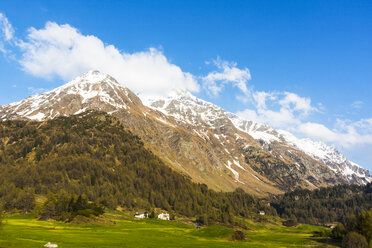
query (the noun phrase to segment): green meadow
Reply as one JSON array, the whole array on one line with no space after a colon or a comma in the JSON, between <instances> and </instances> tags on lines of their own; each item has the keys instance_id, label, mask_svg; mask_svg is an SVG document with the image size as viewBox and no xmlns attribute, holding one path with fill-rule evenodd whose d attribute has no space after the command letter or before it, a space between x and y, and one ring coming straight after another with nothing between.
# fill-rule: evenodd
<instances>
[{"instance_id":1,"label":"green meadow","mask_svg":"<svg viewBox=\"0 0 372 248\"><path fill-rule=\"evenodd\" d=\"M231 228L220 226L210 226L206 228L197 229L192 225L174 221L148 220L137 220L120 212L110 212L105 214L106 223L82 224L75 224L52 221L40 221L29 215L10 215L6 216L0 229L0 247L21 247L25 248L42 247L48 242L56 244L61 248L76 247L170 247L281 247L333 247L320 239L313 237L313 231L321 231L323 227L305 225L289 228L273 223L259 224L247 221L248 230L244 230L248 239L244 241L231 241L231 236L235 231Z\"/></svg>"}]
</instances>

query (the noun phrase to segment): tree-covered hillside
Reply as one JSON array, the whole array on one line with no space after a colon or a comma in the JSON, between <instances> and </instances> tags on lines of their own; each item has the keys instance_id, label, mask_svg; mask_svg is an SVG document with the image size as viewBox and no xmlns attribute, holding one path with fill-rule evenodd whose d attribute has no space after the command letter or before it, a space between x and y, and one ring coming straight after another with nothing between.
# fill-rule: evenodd
<instances>
[{"instance_id":1,"label":"tree-covered hillside","mask_svg":"<svg viewBox=\"0 0 372 248\"><path fill-rule=\"evenodd\" d=\"M0 122L0 200L5 210L18 209L25 211L31 211L34 205L34 194L46 195L50 193L59 194L65 193L78 195L85 194L89 200L103 204L110 209L120 206L132 209L146 209L159 208L187 216L202 216L205 221L232 223L234 215L246 217L262 208L268 213L275 213L275 210L239 189L234 192L226 193L211 191L204 185L193 183L187 178L173 171L158 158L145 148L140 139L124 129L119 120L107 114L99 112L87 112L80 115L68 117L61 117L45 122L10 121Z\"/></svg>"},{"instance_id":2,"label":"tree-covered hillside","mask_svg":"<svg viewBox=\"0 0 372 248\"><path fill-rule=\"evenodd\" d=\"M349 216L354 214L357 215L364 211L372 208L372 184L370 183L364 186L352 185L339 185L331 187L317 189L312 191L308 190L298 189L287 193L281 198L280 202L276 207L281 217L295 219L299 222L313 224L322 224L334 222L344 222Z\"/></svg>"}]
</instances>

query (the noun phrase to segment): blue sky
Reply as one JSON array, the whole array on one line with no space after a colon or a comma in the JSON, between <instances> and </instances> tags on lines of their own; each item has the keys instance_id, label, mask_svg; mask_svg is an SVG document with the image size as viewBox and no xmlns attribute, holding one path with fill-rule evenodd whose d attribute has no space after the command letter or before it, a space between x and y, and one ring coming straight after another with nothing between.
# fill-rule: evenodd
<instances>
[{"instance_id":1,"label":"blue sky","mask_svg":"<svg viewBox=\"0 0 372 248\"><path fill-rule=\"evenodd\" d=\"M88 69L99 69L114 75L125 85L143 95L158 95L172 88L189 90L199 97L212 102L244 117L267 123L277 128L291 131L301 137L309 137L323 141L338 148L352 160L372 171L372 1L366 1L43 1L0 1L1 24L0 59L0 105L20 100L32 94L57 87Z\"/></svg>"}]
</instances>

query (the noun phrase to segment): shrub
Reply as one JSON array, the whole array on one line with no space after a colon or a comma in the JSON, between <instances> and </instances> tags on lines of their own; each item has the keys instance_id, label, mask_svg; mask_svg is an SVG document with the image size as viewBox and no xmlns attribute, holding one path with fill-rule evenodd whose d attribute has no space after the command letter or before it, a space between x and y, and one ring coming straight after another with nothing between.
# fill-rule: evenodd
<instances>
[{"instance_id":1,"label":"shrub","mask_svg":"<svg viewBox=\"0 0 372 248\"><path fill-rule=\"evenodd\" d=\"M197 222L201 225L208 225L208 220L206 215L200 215L202 216L198 216L196 220L196 222Z\"/></svg>"},{"instance_id":2,"label":"shrub","mask_svg":"<svg viewBox=\"0 0 372 248\"><path fill-rule=\"evenodd\" d=\"M3 208L0 202L0 226L2 224L3 216Z\"/></svg>"},{"instance_id":3,"label":"shrub","mask_svg":"<svg viewBox=\"0 0 372 248\"><path fill-rule=\"evenodd\" d=\"M149 215L148 217L154 219L156 216L155 211L152 211Z\"/></svg>"},{"instance_id":4,"label":"shrub","mask_svg":"<svg viewBox=\"0 0 372 248\"><path fill-rule=\"evenodd\" d=\"M345 248L368 248L368 244L366 238L362 235L355 232L349 232L344 238L342 243L342 247Z\"/></svg>"},{"instance_id":5,"label":"shrub","mask_svg":"<svg viewBox=\"0 0 372 248\"><path fill-rule=\"evenodd\" d=\"M296 220L292 219L291 219L284 221L282 224L285 226L290 227L297 226L297 224L298 224Z\"/></svg>"},{"instance_id":6,"label":"shrub","mask_svg":"<svg viewBox=\"0 0 372 248\"><path fill-rule=\"evenodd\" d=\"M335 239L342 239L345 235L347 232L343 224L340 223L338 224L333 228L331 233L331 237Z\"/></svg>"},{"instance_id":7,"label":"shrub","mask_svg":"<svg viewBox=\"0 0 372 248\"><path fill-rule=\"evenodd\" d=\"M239 241L243 240L247 240L246 234L243 232L239 230L237 230L237 232L236 230L232 236L232 240Z\"/></svg>"}]
</instances>

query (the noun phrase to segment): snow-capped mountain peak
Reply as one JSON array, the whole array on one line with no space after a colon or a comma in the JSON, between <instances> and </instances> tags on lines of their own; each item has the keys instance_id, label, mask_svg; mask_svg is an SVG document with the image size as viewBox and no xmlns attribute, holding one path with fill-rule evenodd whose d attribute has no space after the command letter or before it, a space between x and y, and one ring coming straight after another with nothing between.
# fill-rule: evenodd
<instances>
[{"instance_id":1,"label":"snow-capped mountain peak","mask_svg":"<svg viewBox=\"0 0 372 248\"><path fill-rule=\"evenodd\" d=\"M51 91L39 95L35 95L18 102L13 103L0 107L0 120L20 118L25 118L35 120L43 120L57 116L63 115L78 114L86 110L91 105L97 105L98 101L102 106L98 109L114 111L118 109L127 109L131 103L133 96L129 96L129 90L121 85L113 78L107 74L96 71L89 71L66 84Z\"/></svg>"},{"instance_id":2,"label":"snow-capped mountain peak","mask_svg":"<svg viewBox=\"0 0 372 248\"><path fill-rule=\"evenodd\" d=\"M206 124L211 127L217 127L223 125L226 120L225 111L221 108L213 104L200 99L194 96L188 91L177 91L166 98L152 99L148 99L144 101L146 105L152 108L160 111L165 114L173 117L179 121L187 123L194 126L202 126Z\"/></svg>"},{"instance_id":3,"label":"snow-capped mountain peak","mask_svg":"<svg viewBox=\"0 0 372 248\"><path fill-rule=\"evenodd\" d=\"M226 113L229 118L238 129L249 134L250 135L255 139L260 140L262 140L268 143L275 141L280 141L280 136L276 130L275 130L271 127L264 124L263 124L248 120L245 120L240 117L236 115L231 113Z\"/></svg>"}]
</instances>

